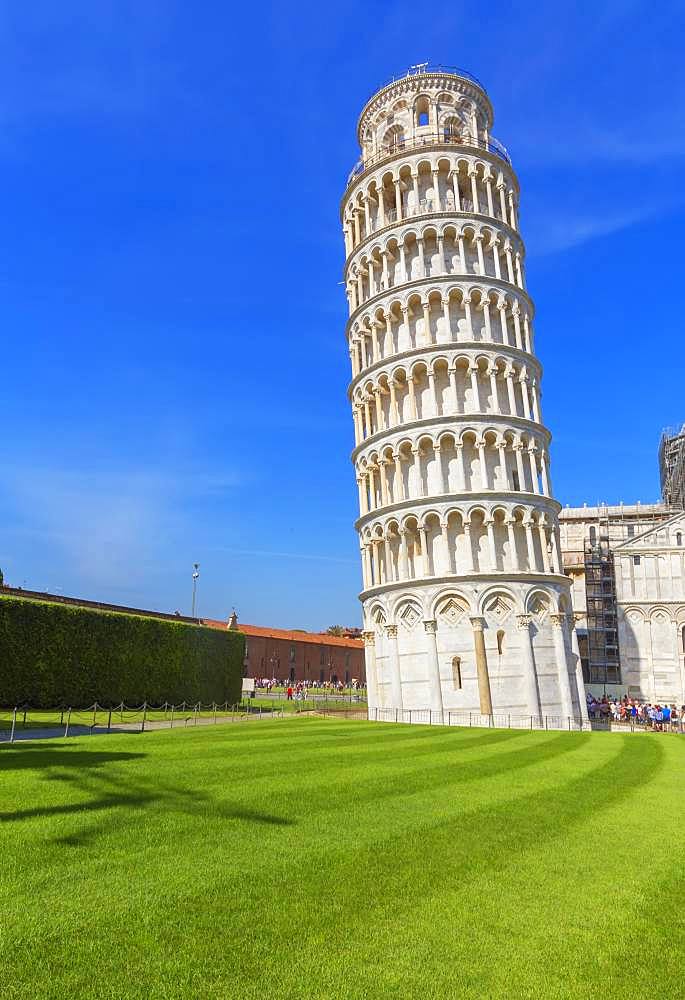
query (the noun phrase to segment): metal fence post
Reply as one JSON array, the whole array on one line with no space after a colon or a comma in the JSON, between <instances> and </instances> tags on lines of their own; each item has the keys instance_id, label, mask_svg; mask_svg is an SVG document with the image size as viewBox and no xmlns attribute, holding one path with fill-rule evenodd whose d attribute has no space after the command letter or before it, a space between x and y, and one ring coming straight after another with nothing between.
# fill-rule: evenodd
<instances>
[{"instance_id":1,"label":"metal fence post","mask_svg":"<svg viewBox=\"0 0 685 1000\"><path fill-rule=\"evenodd\" d=\"M176 707L172 704L171 708L170 727L171 728L173 728L174 716L174 709Z\"/></svg>"},{"instance_id":2,"label":"metal fence post","mask_svg":"<svg viewBox=\"0 0 685 1000\"><path fill-rule=\"evenodd\" d=\"M109 733L111 732L111 728L112 710L110 706L108 717L107 730L108 734Z\"/></svg>"},{"instance_id":3,"label":"metal fence post","mask_svg":"<svg viewBox=\"0 0 685 1000\"><path fill-rule=\"evenodd\" d=\"M473 726L472 725L472 714L473 713L469 712L469 727Z\"/></svg>"},{"instance_id":4,"label":"metal fence post","mask_svg":"<svg viewBox=\"0 0 685 1000\"><path fill-rule=\"evenodd\" d=\"M216 724L217 718L217 707L216 703L213 703L213 718L214 724Z\"/></svg>"},{"instance_id":5,"label":"metal fence post","mask_svg":"<svg viewBox=\"0 0 685 1000\"><path fill-rule=\"evenodd\" d=\"M65 726L65 738L68 737L71 714L72 709L69 706L67 713L67 718Z\"/></svg>"},{"instance_id":6,"label":"metal fence post","mask_svg":"<svg viewBox=\"0 0 685 1000\"><path fill-rule=\"evenodd\" d=\"M96 727L97 711L98 706L96 701L93 707L93 721L91 729L91 735Z\"/></svg>"},{"instance_id":7,"label":"metal fence post","mask_svg":"<svg viewBox=\"0 0 685 1000\"><path fill-rule=\"evenodd\" d=\"M146 715L147 706L147 702L143 702L143 716L141 726L141 732L144 732L145 727Z\"/></svg>"},{"instance_id":8,"label":"metal fence post","mask_svg":"<svg viewBox=\"0 0 685 1000\"><path fill-rule=\"evenodd\" d=\"M17 710L16 706L13 710L11 731L10 738L10 743L14 742L15 731L16 725L16 718Z\"/></svg>"}]
</instances>

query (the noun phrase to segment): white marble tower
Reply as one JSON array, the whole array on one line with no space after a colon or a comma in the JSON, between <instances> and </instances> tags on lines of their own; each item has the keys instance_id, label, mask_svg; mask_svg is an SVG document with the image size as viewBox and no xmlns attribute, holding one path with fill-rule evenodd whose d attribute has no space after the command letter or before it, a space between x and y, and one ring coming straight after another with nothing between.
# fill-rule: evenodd
<instances>
[{"instance_id":1,"label":"white marble tower","mask_svg":"<svg viewBox=\"0 0 685 1000\"><path fill-rule=\"evenodd\" d=\"M359 493L364 619L370 711L432 709L435 722L447 711L563 717L582 714L585 704L570 597L570 583L561 568L557 501L553 498L549 470L549 434L540 416L541 367L533 347L533 304L525 288L524 247L518 228L519 185L505 148L490 135L494 111L482 84L460 69L422 65L385 85L364 105L357 128L362 157L352 172L340 207L347 255L344 274L350 314L346 329L352 368L349 392L355 427L354 462Z\"/></svg>"}]
</instances>

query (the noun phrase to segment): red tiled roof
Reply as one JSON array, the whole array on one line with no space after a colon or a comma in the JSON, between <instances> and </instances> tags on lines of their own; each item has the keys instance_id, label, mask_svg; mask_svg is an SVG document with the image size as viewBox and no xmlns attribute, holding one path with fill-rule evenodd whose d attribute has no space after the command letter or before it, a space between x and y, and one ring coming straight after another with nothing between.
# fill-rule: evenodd
<instances>
[{"instance_id":1,"label":"red tiled roof","mask_svg":"<svg viewBox=\"0 0 685 1000\"><path fill-rule=\"evenodd\" d=\"M302 642L319 645L336 646L357 649L363 649L363 640L333 636L328 634L314 633L296 630L286 630L257 626L238 622L236 629L247 636L251 636ZM209 627L227 629L226 621L203 619L203 623Z\"/></svg>"}]
</instances>

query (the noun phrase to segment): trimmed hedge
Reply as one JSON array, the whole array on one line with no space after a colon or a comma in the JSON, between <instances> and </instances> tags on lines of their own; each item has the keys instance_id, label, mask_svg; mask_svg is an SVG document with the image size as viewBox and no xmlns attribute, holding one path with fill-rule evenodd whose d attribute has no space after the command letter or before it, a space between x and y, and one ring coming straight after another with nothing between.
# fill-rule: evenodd
<instances>
[{"instance_id":1,"label":"trimmed hedge","mask_svg":"<svg viewBox=\"0 0 685 1000\"><path fill-rule=\"evenodd\" d=\"M243 633L178 622L18 598L0 596L0 706L29 704L34 707L83 706L97 702L103 705L179 702L236 702L240 701L245 641Z\"/></svg>"}]
</instances>

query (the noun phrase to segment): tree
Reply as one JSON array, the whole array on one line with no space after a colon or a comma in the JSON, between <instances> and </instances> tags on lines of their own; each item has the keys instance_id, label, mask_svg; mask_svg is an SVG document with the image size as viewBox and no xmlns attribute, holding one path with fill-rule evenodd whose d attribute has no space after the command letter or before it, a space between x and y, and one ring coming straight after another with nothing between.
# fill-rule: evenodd
<instances>
[{"instance_id":1,"label":"tree","mask_svg":"<svg viewBox=\"0 0 685 1000\"><path fill-rule=\"evenodd\" d=\"M342 625L332 625L326 629L326 634L334 636L341 637L344 635L345 629Z\"/></svg>"},{"instance_id":2,"label":"tree","mask_svg":"<svg viewBox=\"0 0 685 1000\"><path fill-rule=\"evenodd\" d=\"M0 567L0 587L4 586L4 575L2 570Z\"/></svg>"}]
</instances>

